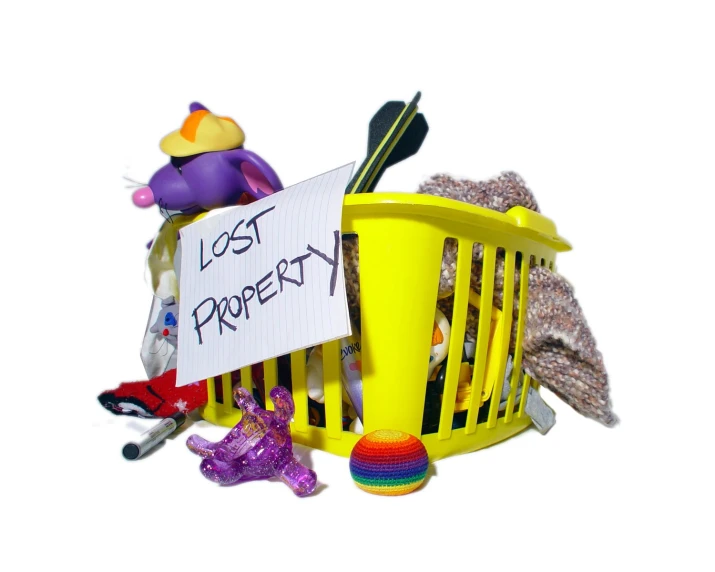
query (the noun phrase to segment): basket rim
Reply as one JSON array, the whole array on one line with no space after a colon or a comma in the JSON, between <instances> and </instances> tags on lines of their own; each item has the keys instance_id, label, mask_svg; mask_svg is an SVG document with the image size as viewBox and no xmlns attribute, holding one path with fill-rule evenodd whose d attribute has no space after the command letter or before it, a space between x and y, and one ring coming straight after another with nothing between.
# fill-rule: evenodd
<instances>
[{"instance_id":1,"label":"basket rim","mask_svg":"<svg viewBox=\"0 0 715 572\"><path fill-rule=\"evenodd\" d=\"M507 225L509 231L528 237L548 246L559 252L571 251L571 244L558 234L555 223L546 216L521 206L512 207L505 213L448 198L416 193L382 192L345 195L344 206L351 213L358 213L366 211L376 214L374 210L379 210L379 214L419 214L481 226L485 225L502 227Z\"/></svg>"}]
</instances>

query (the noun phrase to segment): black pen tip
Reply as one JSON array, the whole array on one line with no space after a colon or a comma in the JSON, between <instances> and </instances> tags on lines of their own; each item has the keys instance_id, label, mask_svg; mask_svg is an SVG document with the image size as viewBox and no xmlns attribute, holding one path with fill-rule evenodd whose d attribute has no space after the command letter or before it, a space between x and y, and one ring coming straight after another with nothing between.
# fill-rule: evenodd
<instances>
[{"instance_id":1,"label":"black pen tip","mask_svg":"<svg viewBox=\"0 0 715 572\"><path fill-rule=\"evenodd\" d=\"M125 459L130 460L134 460L138 458L140 452L139 448L136 444L132 443L128 443L123 447L122 453Z\"/></svg>"}]
</instances>

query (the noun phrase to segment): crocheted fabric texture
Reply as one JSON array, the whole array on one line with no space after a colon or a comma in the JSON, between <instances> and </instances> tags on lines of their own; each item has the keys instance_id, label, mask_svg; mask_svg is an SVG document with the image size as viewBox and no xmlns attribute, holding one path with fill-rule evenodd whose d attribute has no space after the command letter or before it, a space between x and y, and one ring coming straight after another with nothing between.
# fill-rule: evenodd
<instances>
[{"instance_id":1,"label":"crocheted fabric texture","mask_svg":"<svg viewBox=\"0 0 715 572\"><path fill-rule=\"evenodd\" d=\"M352 478L358 487L373 494L392 496L406 494L418 488L425 479L429 463L427 451L421 441L408 433L394 430L378 430L363 436L357 443L351 452L349 465Z\"/></svg>"}]
</instances>

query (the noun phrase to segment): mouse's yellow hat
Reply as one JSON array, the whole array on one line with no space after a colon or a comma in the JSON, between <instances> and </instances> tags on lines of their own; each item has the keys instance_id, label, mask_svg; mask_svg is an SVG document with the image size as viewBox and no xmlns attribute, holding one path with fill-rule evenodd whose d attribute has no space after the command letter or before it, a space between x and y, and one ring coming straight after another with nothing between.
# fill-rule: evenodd
<instances>
[{"instance_id":1,"label":"mouse's yellow hat","mask_svg":"<svg viewBox=\"0 0 715 572\"><path fill-rule=\"evenodd\" d=\"M176 157L183 157L211 151L222 151L239 147L244 143L245 137L244 132L233 119L226 117L219 117L204 109L191 112L180 129L171 133L163 138L160 143L161 150L168 155Z\"/></svg>"}]
</instances>

